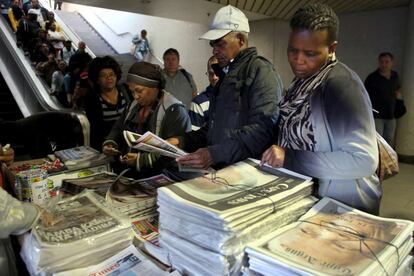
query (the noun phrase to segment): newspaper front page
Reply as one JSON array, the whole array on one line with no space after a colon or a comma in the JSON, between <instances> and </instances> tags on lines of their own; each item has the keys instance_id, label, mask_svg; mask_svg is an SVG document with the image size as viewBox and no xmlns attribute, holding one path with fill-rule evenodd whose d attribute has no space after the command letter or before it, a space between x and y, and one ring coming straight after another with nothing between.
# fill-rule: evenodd
<instances>
[{"instance_id":1,"label":"newspaper front page","mask_svg":"<svg viewBox=\"0 0 414 276\"><path fill-rule=\"evenodd\" d=\"M298 273L304 275L310 274L325 275L393 275L413 246L412 235L414 228L414 223L410 221L382 218L371 215L352 208L330 198L324 198L297 222L287 226L266 237L255 245L249 246L246 250L251 259L252 269L261 273L265 271ZM256 266L260 270L255 270Z\"/></svg>"}]
</instances>

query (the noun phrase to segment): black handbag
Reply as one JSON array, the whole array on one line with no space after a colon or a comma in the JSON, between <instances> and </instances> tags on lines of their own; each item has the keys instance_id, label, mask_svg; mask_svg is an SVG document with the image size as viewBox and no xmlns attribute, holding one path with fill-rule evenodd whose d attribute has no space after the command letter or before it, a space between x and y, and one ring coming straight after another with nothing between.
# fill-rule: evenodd
<instances>
[{"instance_id":1,"label":"black handbag","mask_svg":"<svg viewBox=\"0 0 414 276\"><path fill-rule=\"evenodd\" d=\"M400 99L396 99L395 105L394 116L397 119L401 118L407 111L406 107L404 103L404 100Z\"/></svg>"}]
</instances>

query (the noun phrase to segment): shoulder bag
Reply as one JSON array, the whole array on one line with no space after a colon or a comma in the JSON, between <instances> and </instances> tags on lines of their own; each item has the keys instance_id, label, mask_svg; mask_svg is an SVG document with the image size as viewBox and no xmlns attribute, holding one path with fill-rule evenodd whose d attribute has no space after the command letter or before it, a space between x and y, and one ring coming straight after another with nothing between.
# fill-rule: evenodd
<instances>
[{"instance_id":1,"label":"shoulder bag","mask_svg":"<svg viewBox=\"0 0 414 276\"><path fill-rule=\"evenodd\" d=\"M396 152L392 148L385 140L382 136L376 133L376 137L378 145L379 153L379 162L378 167L376 173L381 181L389 178L399 173L398 157Z\"/></svg>"}]
</instances>

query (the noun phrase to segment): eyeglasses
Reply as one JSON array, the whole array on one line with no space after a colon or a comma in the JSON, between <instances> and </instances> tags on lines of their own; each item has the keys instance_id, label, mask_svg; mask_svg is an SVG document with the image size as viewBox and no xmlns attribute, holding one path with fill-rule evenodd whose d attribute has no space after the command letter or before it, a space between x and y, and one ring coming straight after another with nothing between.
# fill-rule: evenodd
<instances>
[{"instance_id":1,"label":"eyeglasses","mask_svg":"<svg viewBox=\"0 0 414 276\"><path fill-rule=\"evenodd\" d=\"M110 74L101 74L100 73L99 78L103 79L112 78L116 78L116 74L112 73L108 73Z\"/></svg>"},{"instance_id":2,"label":"eyeglasses","mask_svg":"<svg viewBox=\"0 0 414 276\"><path fill-rule=\"evenodd\" d=\"M210 77L213 77L215 75L214 71L208 71L210 72L205 72L205 76L206 75Z\"/></svg>"}]
</instances>

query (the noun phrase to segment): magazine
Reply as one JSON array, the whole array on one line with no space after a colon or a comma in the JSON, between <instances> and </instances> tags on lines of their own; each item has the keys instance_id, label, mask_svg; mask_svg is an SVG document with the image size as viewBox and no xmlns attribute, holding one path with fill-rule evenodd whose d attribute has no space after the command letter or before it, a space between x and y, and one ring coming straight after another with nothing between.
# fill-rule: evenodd
<instances>
[{"instance_id":1,"label":"magazine","mask_svg":"<svg viewBox=\"0 0 414 276\"><path fill-rule=\"evenodd\" d=\"M147 218L132 222L132 228L134 231L135 236L142 241L151 243L156 246L159 246L158 235L159 237L158 226L158 217L156 216L155 216Z\"/></svg>"},{"instance_id":2,"label":"magazine","mask_svg":"<svg viewBox=\"0 0 414 276\"><path fill-rule=\"evenodd\" d=\"M84 167L88 167L100 165L105 163L109 163L113 158L107 156L92 148L88 146L81 146L73 148L66 149L54 152L55 156L61 160L65 165L69 169L74 169Z\"/></svg>"},{"instance_id":3,"label":"magazine","mask_svg":"<svg viewBox=\"0 0 414 276\"><path fill-rule=\"evenodd\" d=\"M404 220L380 218L360 211L329 198L324 198L296 222L278 230L246 249L250 259L249 263L251 270L267 275L284 273L306 275L312 274L323 275L393 275L411 250L413 246L412 235L414 228L414 222Z\"/></svg>"}]
</instances>

